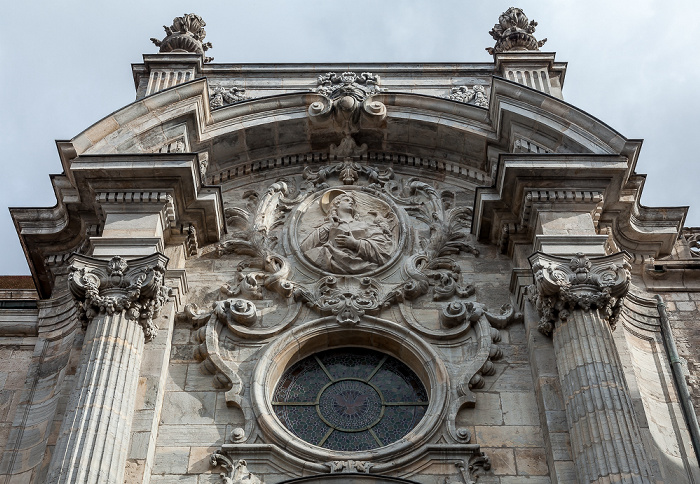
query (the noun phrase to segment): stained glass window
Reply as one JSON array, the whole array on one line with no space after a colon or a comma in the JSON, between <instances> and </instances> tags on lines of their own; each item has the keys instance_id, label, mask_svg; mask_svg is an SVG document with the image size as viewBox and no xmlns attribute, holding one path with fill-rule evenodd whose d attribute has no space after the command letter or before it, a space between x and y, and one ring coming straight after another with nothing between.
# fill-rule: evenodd
<instances>
[{"instance_id":1,"label":"stained glass window","mask_svg":"<svg viewBox=\"0 0 700 484\"><path fill-rule=\"evenodd\" d=\"M415 427L424 415L428 405L428 397L424 385L412 370L395 358L379 352L362 348L344 348L324 351L301 360L287 370L275 389L272 405L278 418L294 434L305 441L327 449L343 451L363 451L388 445L400 439Z\"/></svg>"}]
</instances>

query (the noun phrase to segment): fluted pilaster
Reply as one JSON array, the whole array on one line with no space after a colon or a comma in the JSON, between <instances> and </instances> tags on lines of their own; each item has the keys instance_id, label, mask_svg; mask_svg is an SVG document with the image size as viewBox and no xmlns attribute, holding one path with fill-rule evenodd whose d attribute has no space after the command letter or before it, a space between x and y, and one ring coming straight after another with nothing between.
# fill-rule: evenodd
<instances>
[{"instance_id":1,"label":"fluted pilaster","mask_svg":"<svg viewBox=\"0 0 700 484\"><path fill-rule=\"evenodd\" d=\"M623 254L589 259L581 254L571 258L555 257L536 252L530 259L536 282L529 289L530 298L541 314L540 331L552 336L571 440L572 451L579 482L622 483L652 483L648 462L642 443L639 427L612 335L612 330L629 285L628 265Z\"/></svg>"},{"instance_id":2,"label":"fluted pilaster","mask_svg":"<svg viewBox=\"0 0 700 484\"><path fill-rule=\"evenodd\" d=\"M167 257L159 254L128 262L118 257L105 261L75 255L69 284L87 328L78 371L74 387L59 434L47 479L48 483L109 483L122 484L128 451L132 416L144 343L155 335L157 329L152 320L166 300L167 289L162 284Z\"/></svg>"}]
</instances>

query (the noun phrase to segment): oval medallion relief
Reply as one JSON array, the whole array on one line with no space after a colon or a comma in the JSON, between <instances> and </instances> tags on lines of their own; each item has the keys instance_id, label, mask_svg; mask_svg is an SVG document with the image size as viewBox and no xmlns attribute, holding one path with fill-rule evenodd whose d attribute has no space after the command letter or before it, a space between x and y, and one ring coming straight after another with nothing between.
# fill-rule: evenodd
<instances>
[{"instance_id":1,"label":"oval medallion relief","mask_svg":"<svg viewBox=\"0 0 700 484\"><path fill-rule=\"evenodd\" d=\"M327 273L341 275L363 275L375 273L395 260L404 241L402 225L395 208L375 194L347 187L329 189L301 204L294 220L296 225L292 232L297 237L292 242L293 247L299 252L303 261L318 269Z\"/></svg>"}]
</instances>

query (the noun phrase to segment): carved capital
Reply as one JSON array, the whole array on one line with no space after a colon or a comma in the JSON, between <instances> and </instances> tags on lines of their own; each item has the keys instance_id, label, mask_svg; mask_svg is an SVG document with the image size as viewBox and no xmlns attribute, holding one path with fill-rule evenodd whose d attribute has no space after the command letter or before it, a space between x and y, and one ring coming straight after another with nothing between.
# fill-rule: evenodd
<instances>
[{"instance_id":1,"label":"carved capital","mask_svg":"<svg viewBox=\"0 0 700 484\"><path fill-rule=\"evenodd\" d=\"M107 261L75 254L71 260L71 273L69 279L69 287L78 307L79 317L86 326L94 317L101 313L112 314L123 312L128 319L138 321L143 328L146 340L152 339L157 334L157 325L152 321L167 300L169 290L164 284L165 269L168 259L164 255L156 253L150 256L129 261L117 256Z\"/></svg>"},{"instance_id":2,"label":"carved capital","mask_svg":"<svg viewBox=\"0 0 700 484\"><path fill-rule=\"evenodd\" d=\"M539 331L549 336L553 330L556 322L567 319L571 311L577 309L585 311L597 309L602 317L614 328L621 308L622 299L628 291L630 280L629 264L624 253L620 253L603 257L589 258L580 253L571 258L550 256L539 252L529 257L534 276L534 283L528 289L529 298L538 310L541 316Z\"/></svg>"}]
</instances>

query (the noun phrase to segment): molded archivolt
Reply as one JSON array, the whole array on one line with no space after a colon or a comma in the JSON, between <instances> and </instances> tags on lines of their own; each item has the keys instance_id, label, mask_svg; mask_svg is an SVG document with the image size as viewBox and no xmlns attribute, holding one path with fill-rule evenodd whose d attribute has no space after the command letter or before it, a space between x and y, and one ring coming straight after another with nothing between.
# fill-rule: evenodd
<instances>
[{"instance_id":1,"label":"molded archivolt","mask_svg":"<svg viewBox=\"0 0 700 484\"><path fill-rule=\"evenodd\" d=\"M288 164L322 163L329 160L328 149L349 136L332 123L312 123L308 109L314 103L327 103L329 99L317 93L299 92L243 101L212 111L209 105L208 80L200 79L147 96L107 116L68 142L58 144L65 174L52 177L58 204L52 209L10 209L38 286L44 296L49 294L53 283L44 258L76 250L91 230L99 230L100 217L86 200L94 196L92 187L86 192L75 177L76 167L91 163L88 155L127 155L135 169L185 150L199 155L190 165L199 165L203 179L193 170L195 192L210 183ZM685 209L658 211L639 206L642 183L630 183L641 142L628 140L602 122L563 101L516 83L494 77L490 87L490 109L486 109L446 99L417 94L382 92L370 98L386 107L386 117L380 122L361 119L352 129L352 141L358 146L367 145L367 151L359 157L381 166L387 158L438 172L466 174L476 186L491 187L505 165L500 156L516 150L518 160L567 154L619 156L626 169L611 194L605 194L606 205L600 219L612 228L618 248L658 256L668 253L685 215ZM484 191L496 211L518 213L503 197L502 185ZM497 243L498 227L476 233ZM480 218L493 219L493 215L476 212L475 226Z\"/></svg>"}]
</instances>

